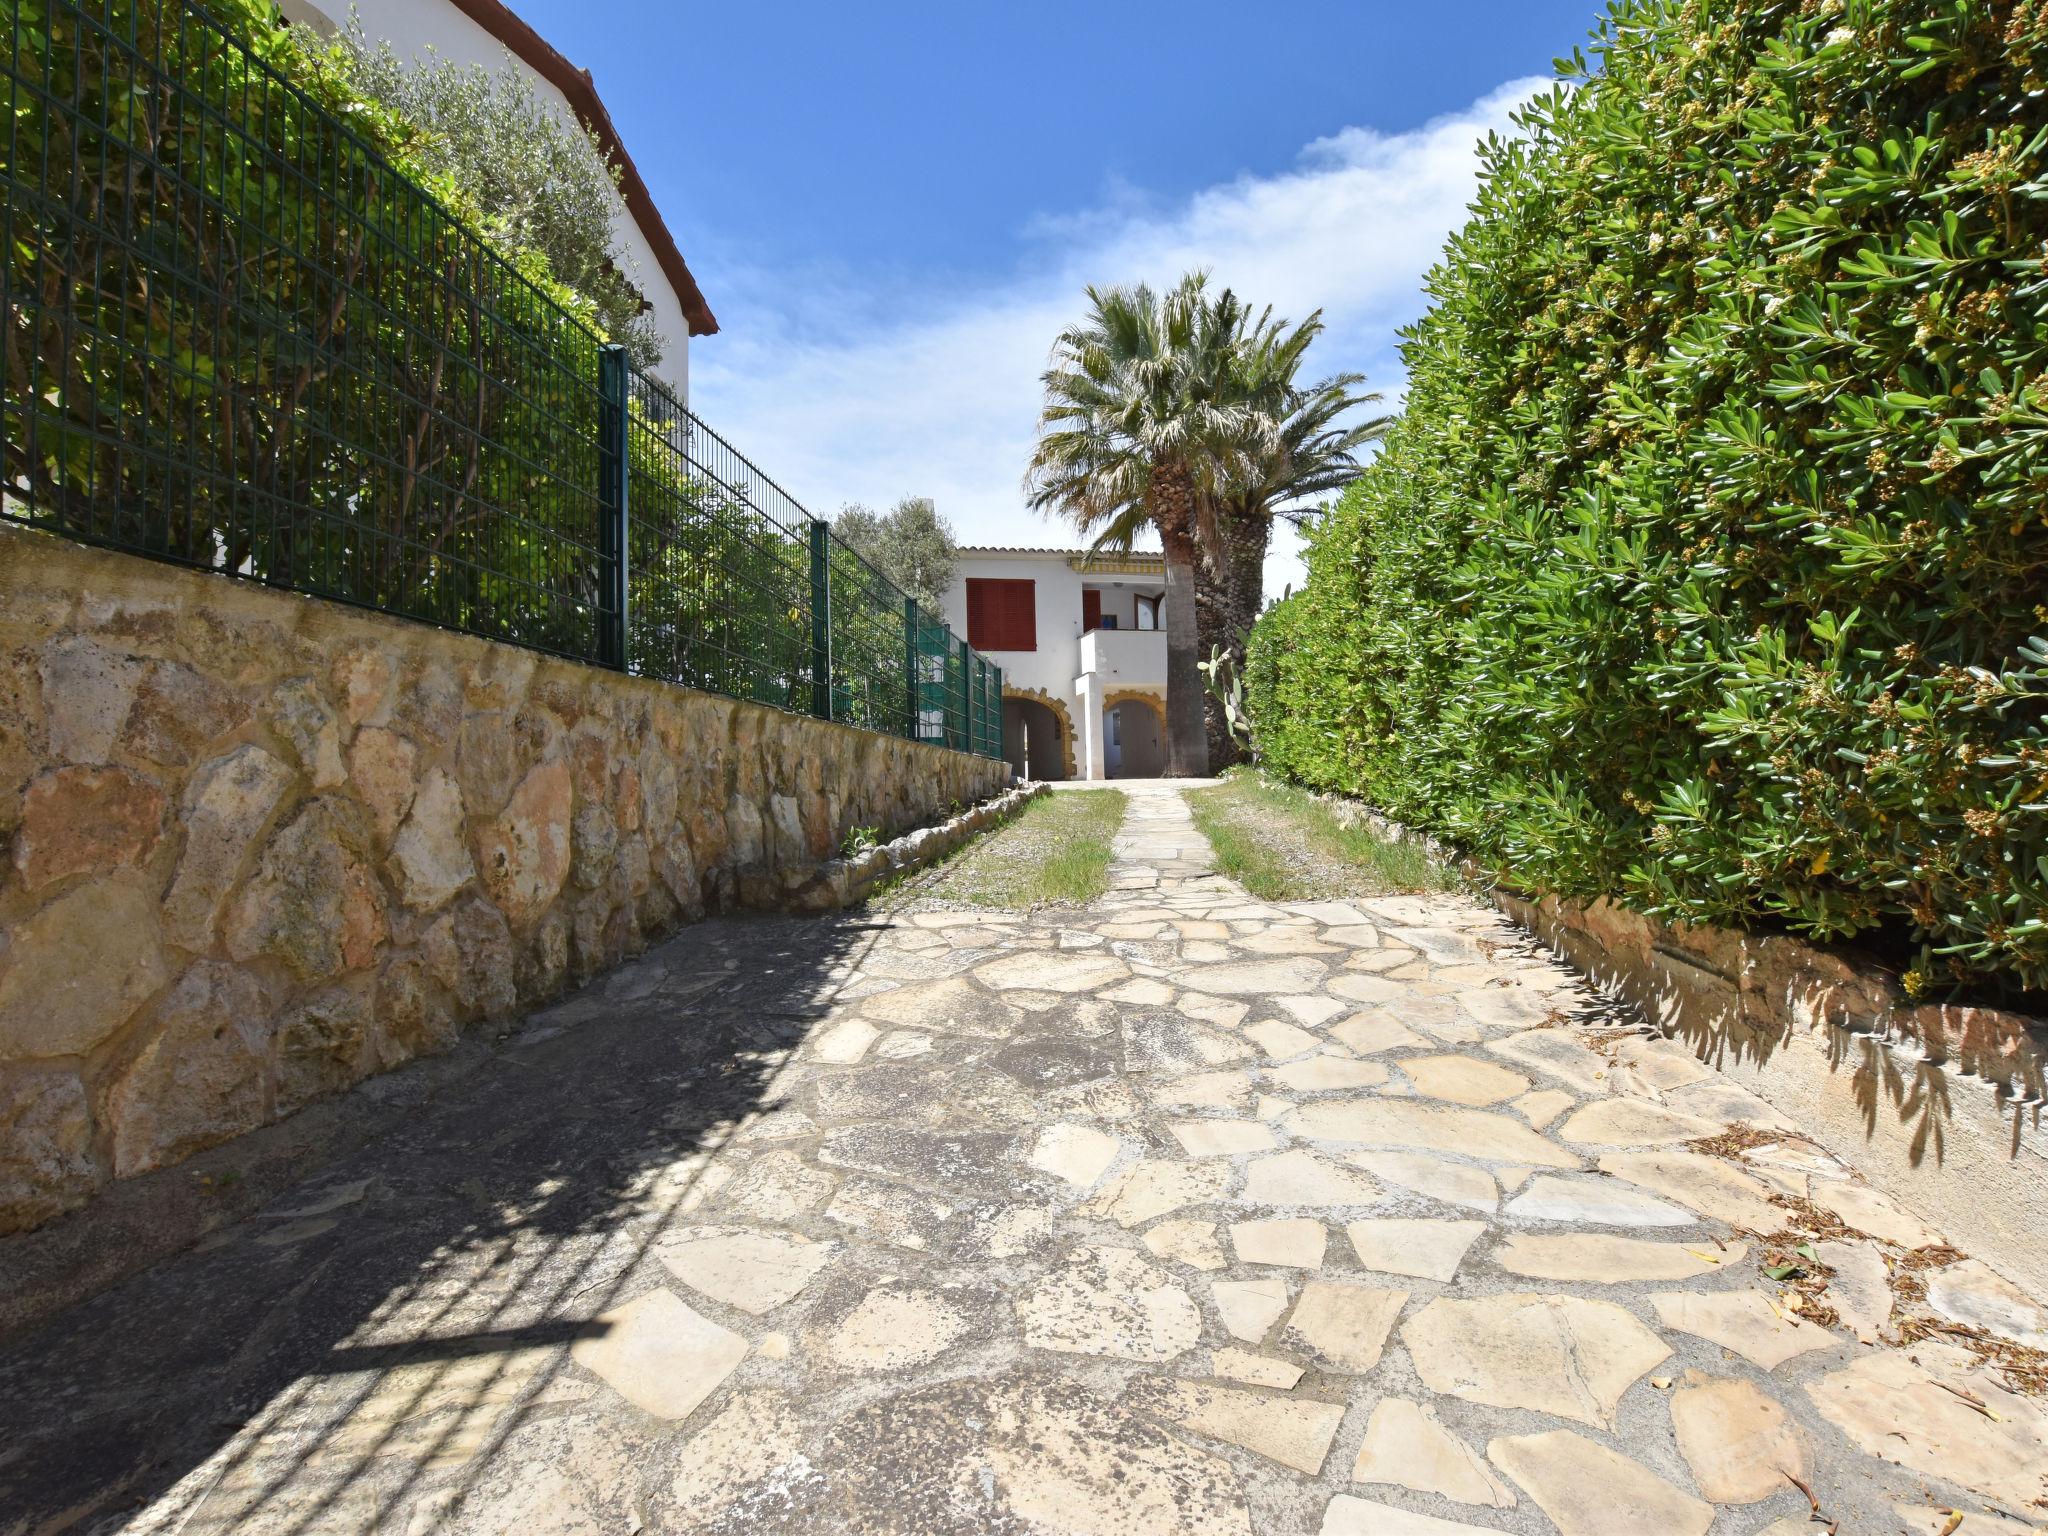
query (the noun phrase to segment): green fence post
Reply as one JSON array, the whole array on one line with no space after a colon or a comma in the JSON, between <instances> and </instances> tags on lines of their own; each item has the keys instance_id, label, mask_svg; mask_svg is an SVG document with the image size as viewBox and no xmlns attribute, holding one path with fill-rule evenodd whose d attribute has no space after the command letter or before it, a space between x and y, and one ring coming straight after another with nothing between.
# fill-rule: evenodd
<instances>
[{"instance_id":1,"label":"green fence post","mask_svg":"<svg viewBox=\"0 0 2048 1536\"><path fill-rule=\"evenodd\" d=\"M601 665L621 671L626 669L629 589L628 464L627 436L629 428L627 358L623 345L605 345L599 354L599 446L600 552L603 568L600 586L598 654Z\"/></svg>"},{"instance_id":2,"label":"green fence post","mask_svg":"<svg viewBox=\"0 0 2048 1536\"><path fill-rule=\"evenodd\" d=\"M969 704L971 696L970 649L967 640L959 640L957 649L961 685L957 709L952 714L953 729L949 732L949 745L962 750L969 728Z\"/></svg>"},{"instance_id":3,"label":"green fence post","mask_svg":"<svg viewBox=\"0 0 2048 1536\"><path fill-rule=\"evenodd\" d=\"M830 720L832 716L831 692L829 542L829 524L815 519L810 523L812 663L812 713L821 719Z\"/></svg>"},{"instance_id":4,"label":"green fence post","mask_svg":"<svg viewBox=\"0 0 2048 1536\"><path fill-rule=\"evenodd\" d=\"M907 708L905 736L915 741L919 734L918 646L918 604L914 598L906 596L904 603L904 651L906 666L906 696Z\"/></svg>"}]
</instances>

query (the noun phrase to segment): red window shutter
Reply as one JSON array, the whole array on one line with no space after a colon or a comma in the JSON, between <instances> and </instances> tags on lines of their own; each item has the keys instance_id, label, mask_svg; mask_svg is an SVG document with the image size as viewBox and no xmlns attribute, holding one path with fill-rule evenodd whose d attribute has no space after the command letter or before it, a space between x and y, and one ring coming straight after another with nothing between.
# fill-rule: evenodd
<instances>
[{"instance_id":1,"label":"red window shutter","mask_svg":"<svg viewBox=\"0 0 2048 1536\"><path fill-rule=\"evenodd\" d=\"M1084 634L1101 628L1102 613L1101 592L1097 589L1083 589L1083 628Z\"/></svg>"},{"instance_id":2,"label":"red window shutter","mask_svg":"<svg viewBox=\"0 0 2048 1536\"><path fill-rule=\"evenodd\" d=\"M969 644L979 651L1036 651L1035 583L1027 579L967 578Z\"/></svg>"}]
</instances>

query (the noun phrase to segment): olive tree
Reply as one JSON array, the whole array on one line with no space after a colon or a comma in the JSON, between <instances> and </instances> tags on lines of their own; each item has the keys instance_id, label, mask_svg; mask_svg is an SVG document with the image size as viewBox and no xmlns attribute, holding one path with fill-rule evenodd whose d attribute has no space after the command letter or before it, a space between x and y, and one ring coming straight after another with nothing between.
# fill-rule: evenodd
<instances>
[{"instance_id":1,"label":"olive tree","mask_svg":"<svg viewBox=\"0 0 2048 1536\"><path fill-rule=\"evenodd\" d=\"M906 496L885 514L856 503L845 506L833 521L833 533L928 611L938 613L957 564L957 546L951 525L937 510L931 498Z\"/></svg>"},{"instance_id":2,"label":"olive tree","mask_svg":"<svg viewBox=\"0 0 2048 1536\"><path fill-rule=\"evenodd\" d=\"M482 218L484 234L498 246L541 255L557 279L590 301L597 325L644 370L661 361L660 341L636 282L637 267L618 239L619 173L593 135L540 95L531 77L508 53L496 70L431 55L417 60L402 58L385 42L371 40L353 15L339 45L345 68L355 87L419 129L409 149L410 160L452 183Z\"/></svg>"}]
</instances>

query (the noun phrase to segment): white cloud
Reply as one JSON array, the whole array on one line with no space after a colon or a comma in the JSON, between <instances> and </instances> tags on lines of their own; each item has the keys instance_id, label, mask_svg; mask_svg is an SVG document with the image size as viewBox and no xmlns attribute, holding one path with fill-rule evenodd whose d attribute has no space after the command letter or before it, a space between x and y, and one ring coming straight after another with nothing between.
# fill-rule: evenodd
<instances>
[{"instance_id":1,"label":"white cloud","mask_svg":"<svg viewBox=\"0 0 2048 1536\"><path fill-rule=\"evenodd\" d=\"M1351 127L1306 146L1294 171L1218 184L1163 212L1128 189L1114 189L1105 206L1028 222L1026 270L1001 284L922 297L910 319L892 317L846 292L847 275L820 271L805 300L775 304L765 274L755 274L725 333L692 349L691 394L698 411L821 516L850 500L883 505L906 493L931 495L967 543L1064 543L1064 531L1025 509L1020 489L1039 401L1038 379L1057 331L1080 316L1082 286L1146 280L1160 286L1198 265L1251 300L1297 319L1320 305L1329 330L1310 357L1315 371L1359 370L1393 401L1402 382L1394 332L1422 310L1421 279L1464 214L1476 182L1475 146L1487 132L1510 132L1510 111L1548 81L1511 82L1464 110L1398 135ZM1300 578L1292 539L1267 569L1270 589ZM820 303L827 290L849 302Z\"/></svg>"}]
</instances>

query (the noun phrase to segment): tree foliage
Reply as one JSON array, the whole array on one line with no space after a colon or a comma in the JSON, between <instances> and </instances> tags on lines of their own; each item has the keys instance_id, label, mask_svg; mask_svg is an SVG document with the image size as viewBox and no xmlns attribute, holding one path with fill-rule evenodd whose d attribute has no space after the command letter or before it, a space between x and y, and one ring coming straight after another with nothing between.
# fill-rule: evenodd
<instances>
[{"instance_id":1,"label":"tree foliage","mask_svg":"<svg viewBox=\"0 0 2048 1536\"><path fill-rule=\"evenodd\" d=\"M939 513L931 497L903 497L885 514L859 504L847 504L833 521L833 531L842 542L866 560L929 613L938 613L953 577L959 551L951 524Z\"/></svg>"},{"instance_id":2,"label":"tree foliage","mask_svg":"<svg viewBox=\"0 0 2048 1536\"><path fill-rule=\"evenodd\" d=\"M66 532L573 654L590 653L598 588L588 537L596 495L596 334L589 305L529 250L492 255L461 187L408 156L418 135L390 110L360 94L329 50L313 47L261 0L229 0L213 23L162 0L25 0L13 9L14 66L53 106L15 114L0 167L8 194L5 452L11 496Z\"/></svg>"},{"instance_id":3,"label":"tree foliage","mask_svg":"<svg viewBox=\"0 0 2048 1536\"><path fill-rule=\"evenodd\" d=\"M1025 488L1032 508L1066 517L1098 549L1127 549L1146 528L1161 539L1165 582L1167 772L1174 776L1205 776L1209 770L1195 593L1198 537L1254 430L1249 409L1225 387L1241 311L1228 293L1211 299L1204 274L1196 271L1162 294L1147 286L1088 288L1089 314L1057 337L1044 379L1044 400Z\"/></svg>"},{"instance_id":4,"label":"tree foliage","mask_svg":"<svg viewBox=\"0 0 2048 1536\"><path fill-rule=\"evenodd\" d=\"M2048 164L2048 9L2012 0L1616 0L1586 66L1521 112L1517 138L1489 142L1475 211L1428 280L1434 306L1404 337L1412 390L1383 453L1312 536L1307 588L1273 609L1255 634L1249 692L1267 761L1303 780L1366 795L1400 817L1454 835L1523 889L1615 898L1668 918L1917 939L1908 989L1988 979L2048 985L2048 639Z\"/></svg>"},{"instance_id":5,"label":"tree foliage","mask_svg":"<svg viewBox=\"0 0 2048 1536\"><path fill-rule=\"evenodd\" d=\"M1391 417L1354 417L1354 408L1379 402L1379 394L1356 392L1364 376L1347 372L1309 383L1299 377L1308 347L1324 330L1320 310L1298 325L1273 318L1270 307L1255 318L1246 313L1230 357L1229 389L1252 406L1257 429L1201 525L1206 554L1197 571L1199 645L1211 658L1201 666L1209 682L1206 716L1212 770L1244 757L1250 742L1236 698L1241 693L1245 646L1263 604L1265 562L1276 517L1298 522L1303 501L1341 489L1358 473L1358 450L1383 438Z\"/></svg>"},{"instance_id":6,"label":"tree foliage","mask_svg":"<svg viewBox=\"0 0 2048 1536\"><path fill-rule=\"evenodd\" d=\"M458 189L497 248L538 254L554 277L589 301L597 326L626 349L635 366L651 370L662 360L658 333L637 284L637 266L617 236L620 173L592 133L541 96L530 73L507 53L496 70L439 57L401 58L387 42L370 38L353 15L336 58L350 85L410 126L406 152L413 163Z\"/></svg>"}]
</instances>

